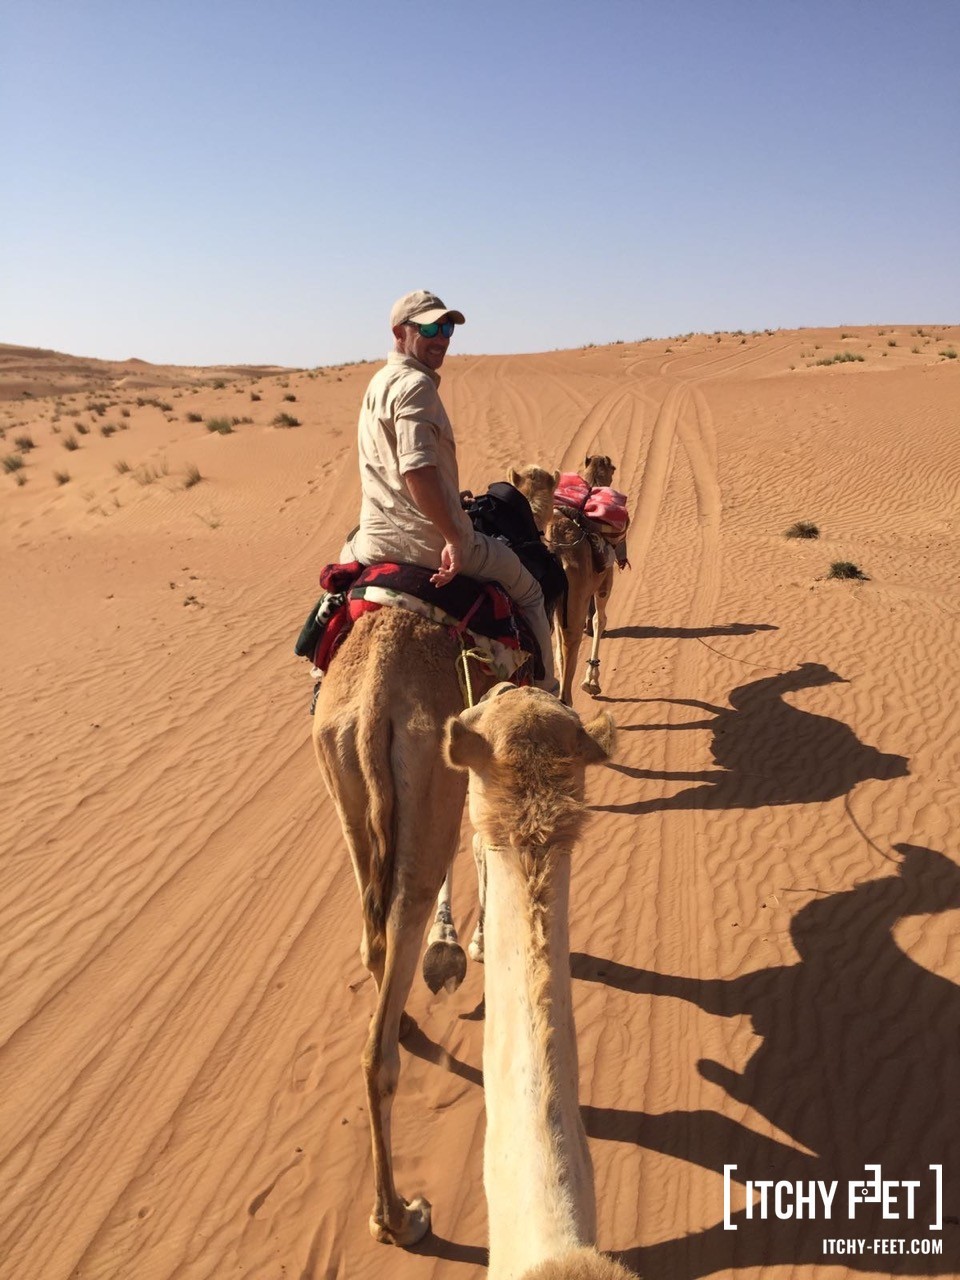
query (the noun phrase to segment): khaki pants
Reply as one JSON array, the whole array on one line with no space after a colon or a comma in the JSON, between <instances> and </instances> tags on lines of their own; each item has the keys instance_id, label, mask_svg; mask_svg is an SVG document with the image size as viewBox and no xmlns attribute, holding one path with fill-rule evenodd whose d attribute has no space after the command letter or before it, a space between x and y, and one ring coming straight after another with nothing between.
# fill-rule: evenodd
<instances>
[{"instance_id":1,"label":"khaki pants","mask_svg":"<svg viewBox=\"0 0 960 1280\"><path fill-rule=\"evenodd\" d=\"M521 609L540 646L545 672L544 678L535 683L552 694L559 691L555 675L551 634L540 586L511 549L498 540L471 530L463 545L462 573L477 580L497 582ZM434 569L439 567L438 555L426 564L421 554L412 556L408 547L406 551L399 543L388 545L384 542L372 547L368 539L364 544L365 557L358 557L351 541L345 544L340 555L341 562L361 559L363 563L390 561L419 564Z\"/></svg>"}]
</instances>

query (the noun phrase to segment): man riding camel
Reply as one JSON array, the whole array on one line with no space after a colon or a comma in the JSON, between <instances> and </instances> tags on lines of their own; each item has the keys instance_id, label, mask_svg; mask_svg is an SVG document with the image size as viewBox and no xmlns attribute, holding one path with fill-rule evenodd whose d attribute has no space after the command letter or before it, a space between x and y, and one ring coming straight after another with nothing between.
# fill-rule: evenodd
<instances>
[{"instance_id":1,"label":"man riding camel","mask_svg":"<svg viewBox=\"0 0 960 1280\"><path fill-rule=\"evenodd\" d=\"M476 532L462 506L455 440L451 423L439 397L440 370L456 325L466 322L461 312L447 308L437 296L421 289L398 299L389 316L395 346L368 386L359 416L358 439L362 499L359 527L341 551L341 562L357 561L369 565L386 561L435 568L431 581L436 587L448 584L458 573L482 581L498 582L522 610L540 646L545 673L539 687L556 692L550 631L539 584L505 543Z\"/></svg>"}]
</instances>

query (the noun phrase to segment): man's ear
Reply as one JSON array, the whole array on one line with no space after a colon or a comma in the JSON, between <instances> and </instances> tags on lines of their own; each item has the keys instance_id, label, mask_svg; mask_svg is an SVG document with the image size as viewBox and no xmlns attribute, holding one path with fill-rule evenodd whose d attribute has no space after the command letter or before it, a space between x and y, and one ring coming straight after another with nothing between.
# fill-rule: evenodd
<instances>
[{"instance_id":1,"label":"man's ear","mask_svg":"<svg viewBox=\"0 0 960 1280\"><path fill-rule=\"evenodd\" d=\"M487 740L470 728L458 717L451 717L447 722L444 735L443 752L446 762L454 768L480 772L490 760L492 756L492 750Z\"/></svg>"},{"instance_id":2,"label":"man's ear","mask_svg":"<svg viewBox=\"0 0 960 1280\"><path fill-rule=\"evenodd\" d=\"M614 748L616 736L615 724L608 713L601 711L594 719L581 727L578 743L581 757L585 764L602 763L608 759Z\"/></svg>"}]
</instances>

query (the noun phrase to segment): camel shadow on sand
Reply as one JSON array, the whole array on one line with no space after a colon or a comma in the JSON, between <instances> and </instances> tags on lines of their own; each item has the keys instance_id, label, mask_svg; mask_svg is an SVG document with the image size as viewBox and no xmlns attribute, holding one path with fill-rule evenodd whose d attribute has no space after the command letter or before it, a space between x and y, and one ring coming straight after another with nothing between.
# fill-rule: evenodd
<instances>
[{"instance_id":1,"label":"camel shadow on sand","mask_svg":"<svg viewBox=\"0 0 960 1280\"><path fill-rule=\"evenodd\" d=\"M942 853L919 845L899 844L900 863L895 873L814 900L795 914L790 931L800 961L725 980L662 974L575 952L571 958L573 976L634 993L683 999L720 1018L747 1015L762 1042L742 1072L707 1058L696 1063L700 1075L767 1120L807 1150L798 1150L711 1110L651 1113L583 1107L586 1129L593 1138L627 1141L721 1173L725 1165L736 1164L735 1180L838 1181L831 1221L747 1219L743 1210L731 1216L736 1230L724 1230L722 1192L718 1181L715 1225L698 1233L626 1250L619 1259L643 1275L682 1280L762 1266L836 1266L892 1275L960 1275L960 1112L956 1098L960 1069L960 987L916 963L897 944L892 933L898 920L960 908L960 867ZM859 1204L852 1222L848 1216L848 1182L869 1179L866 1164L880 1164L885 1180L918 1179L914 1218L884 1219L879 1205ZM941 1256L878 1254L831 1256L824 1251L825 1238L899 1239L943 1242ZM936 1213L934 1164L943 1165L943 1231L930 1232Z\"/></svg>"},{"instance_id":2,"label":"camel shadow on sand","mask_svg":"<svg viewBox=\"0 0 960 1280\"><path fill-rule=\"evenodd\" d=\"M760 678L732 690L727 708L692 699L649 699L708 712L710 717L674 724L624 725L624 729L679 731L710 729L712 733L711 751L718 768L688 773L634 768L613 763L607 767L630 778L694 783L674 795L624 803L593 806L596 811L638 814L671 810L710 810L825 802L847 794L860 782L869 779L891 780L909 774L905 757L883 753L861 742L848 726L839 721L799 709L784 700L784 694L842 681L841 677L819 663L805 663L788 672Z\"/></svg>"}]
</instances>

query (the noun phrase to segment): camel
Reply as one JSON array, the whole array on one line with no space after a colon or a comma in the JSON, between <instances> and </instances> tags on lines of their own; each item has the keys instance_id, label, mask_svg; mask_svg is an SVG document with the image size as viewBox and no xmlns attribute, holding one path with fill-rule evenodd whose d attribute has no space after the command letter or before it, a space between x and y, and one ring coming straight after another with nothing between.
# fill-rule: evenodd
<instances>
[{"instance_id":1,"label":"camel","mask_svg":"<svg viewBox=\"0 0 960 1280\"><path fill-rule=\"evenodd\" d=\"M444 750L451 765L469 772L470 817L487 857L487 912L483 1067L487 1123L484 1153L484 1186L488 1204L490 1280L624 1280L630 1273L596 1252L596 1208L592 1165L578 1105L578 1067L569 960L568 914L571 848L582 821L585 766L606 760L613 741L613 723L605 712L584 727L575 712L540 690L499 684L479 703L448 723Z\"/></svg>"},{"instance_id":2,"label":"camel","mask_svg":"<svg viewBox=\"0 0 960 1280\"><path fill-rule=\"evenodd\" d=\"M511 467L508 471L508 481L527 497L538 527L542 532L546 533L554 517L553 506L554 493L560 478L560 471L551 472L534 465L528 465L518 469Z\"/></svg>"},{"instance_id":3,"label":"camel","mask_svg":"<svg viewBox=\"0 0 960 1280\"><path fill-rule=\"evenodd\" d=\"M367 1096L375 1180L375 1204L368 1223L375 1240L405 1246L413 1244L429 1231L431 1206L422 1196L403 1200L394 1184L391 1144L391 1112L400 1072L399 1037L413 1025L404 1012L430 911L458 844L467 777L447 766L441 753L445 722L464 706L456 671L458 644L445 629L401 608L385 608L359 618L323 678L314 714L313 739L320 769L339 815L360 892L362 905L361 959L375 980L377 999L361 1061ZM440 948L433 958L437 985L456 985L458 966L466 963L460 948ZM493 681L473 667L472 674L478 697Z\"/></svg>"},{"instance_id":4,"label":"camel","mask_svg":"<svg viewBox=\"0 0 960 1280\"><path fill-rule=\"evenodd\" d=\"M591 651L581 688L595 698L601 693L599 647L605 625L606 608L613 582L613 561L610 556L603 570L597 571L590 538L575 520L558 512L554 516L550 527L549 542L552 549L559 557L567 574L568 590L566 617L557 628L557 668L561 684L561 701L571 706L573 684L578 656L591 599L596 603ZM611 484L616 469L608 455L586 457L583 478L592 486L605 486Z\"/></svg>"}]
</instances>

